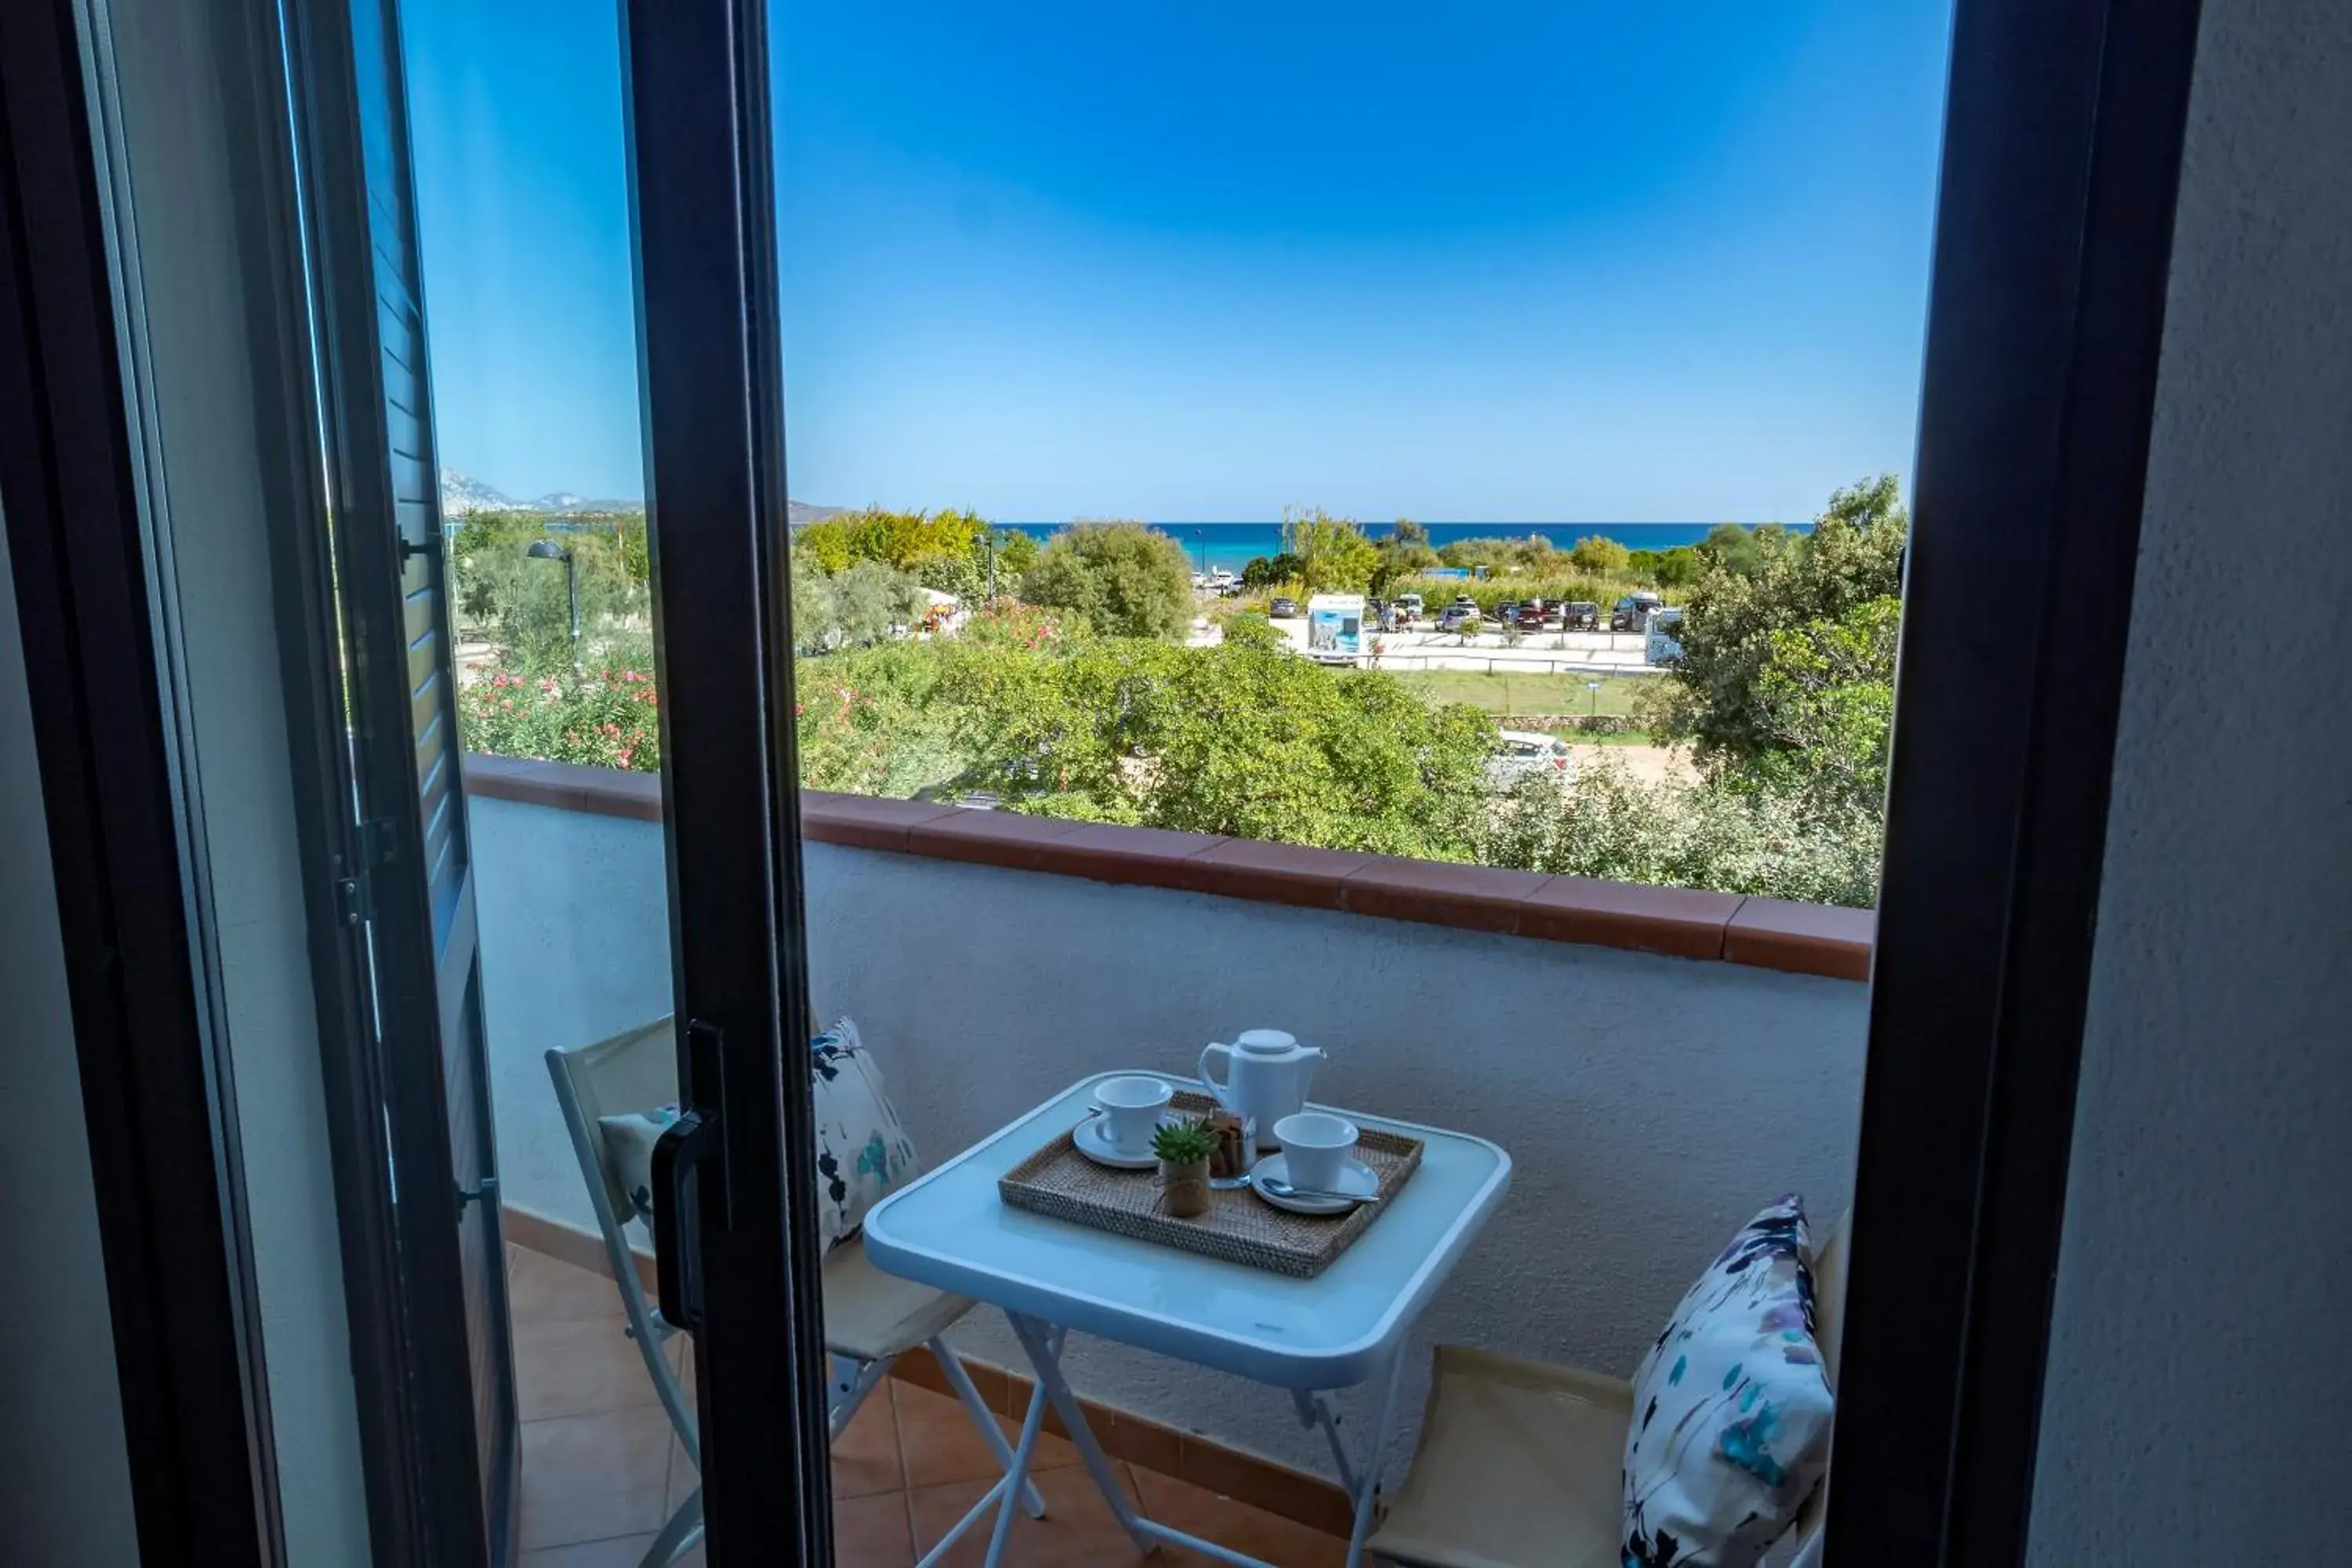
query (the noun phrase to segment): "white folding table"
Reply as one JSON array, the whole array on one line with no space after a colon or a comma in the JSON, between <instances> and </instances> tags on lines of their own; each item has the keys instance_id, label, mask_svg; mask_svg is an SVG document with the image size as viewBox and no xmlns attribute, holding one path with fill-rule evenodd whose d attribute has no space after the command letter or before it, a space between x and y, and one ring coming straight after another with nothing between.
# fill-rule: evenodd
<instances>
[{"instance_id":1,"label":"white folding table","mask_svg":"<svg viewBox=\"0 0 2352 1568\"><path fill-rule=\"evenodd\" d=\"M1107 1073L1086 1079L880 1203L865 1219L866 1254L881 1269L995 1305L1005 1312L1037 1376L1011 1469L923 1562L930 1564L993 1505L997 1510L987 1565L1002 1563L1017 1500L1050 1402L1113 1513L1141 1551L1166 1542L1249 1568L1270 1565L1142 1517L1126 1497L1059 1368L1064 1337L1075 1331L1144 1348L1290 1391L1302 1422L1325 1432L1355 1510L1349 1568L1360 1562L1392 1425L1406 1333L1507 1189L1511 1161L1499 1146L1475 1137L1345 1110L1359 1125L1407 1134L1424 1143L1420 1167L1355 1243L1316 1279L1297 1279L1015 1209L999 1199L998 1178L1087 1115L1093 1088ZM1326 1394L1375 1379L1383 1384L1376 1425L1361 1458L1350 1457ZM1151 1074L1190 1089L1197 1079Z\"/></svg>"}]
</instances>

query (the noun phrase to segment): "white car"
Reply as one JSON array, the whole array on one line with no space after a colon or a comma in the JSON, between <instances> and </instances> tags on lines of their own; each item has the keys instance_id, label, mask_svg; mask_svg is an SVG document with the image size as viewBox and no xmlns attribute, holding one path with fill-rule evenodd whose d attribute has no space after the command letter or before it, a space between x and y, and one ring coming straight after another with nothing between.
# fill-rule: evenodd
<instances>
[{"instance_id":1,"label":"white car","mask_svg":"<svg viewBox=\"0 0 2352 1568\"><path fill-rule=\"evenodd\" d=\"M1486 765L1489 785L1498 790L1508 790L1526 778L1533 776L1553 777L1562 789L1576 780L1576 760L1567 742L1549 733L1504 730L1498 731L1498 748Z\"/></svg>"},{"instance_id":2,"label":"white car","mask_svg":"<svg viewBox=\"0 0 2352 1568\"><path fill-rule=\"evenodd\" d=\"M1652 612L1648 619L1644 649L1644 662L1653 665L1666 665L1681 659L1683 650L1679 638L1684 612L1678 608L1666 608Z\"/></svg>"}]
</instances>

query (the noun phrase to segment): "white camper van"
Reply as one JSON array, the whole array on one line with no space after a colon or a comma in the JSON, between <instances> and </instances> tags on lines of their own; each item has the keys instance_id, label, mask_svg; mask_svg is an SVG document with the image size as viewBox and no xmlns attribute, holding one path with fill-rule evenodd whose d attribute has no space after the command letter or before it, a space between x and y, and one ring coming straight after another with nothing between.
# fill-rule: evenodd
<instances>
[{"instance_id":1,"label":"white camper van","mask_svg":"<svg viewBox=\"0 0 2352 1568\"><path fill-rule=\"evenodd\" d=\"M1366 600L1361 594L1330 594L1312 595L1307 604L1307 657L1319 662L1354 665L1361 660Z\"/></svg>"}]
</instances>

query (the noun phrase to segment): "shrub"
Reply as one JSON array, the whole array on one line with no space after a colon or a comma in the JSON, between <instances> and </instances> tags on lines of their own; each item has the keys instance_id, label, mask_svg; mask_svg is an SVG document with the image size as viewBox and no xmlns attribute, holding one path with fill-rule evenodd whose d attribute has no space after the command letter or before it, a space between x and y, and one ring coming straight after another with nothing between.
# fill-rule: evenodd
<instances>
[{"instance_id":1,"label":"shrub","mask_svg":"<svg viewBox=\"0 0 2352 1568\"><path fill-rule=\"evenodd\" d=\"M1284 552L1270 557L1254 557L1245 563L1240 578L1244 587L1255 589L1269 588L1296 581L1300 577L1304 564L1298 556Z\"/></svg>"},{"instance_id":2,"label":"shrub","mask_svg":"<svg viewBox=\"0 0 2352 1568\"><path fill-rule=\"evenodd\" d=\"M797 647L818 654L838 648L869 646L889 637L894 627L910 627L919 622L929 604L923 592L927 584L913 574L871 560L858 560L837 571L822 570L809 552L798 552L793 572L793 636Z\"/></svg>"},{"instance_id":3,"label":"shrub","mask_svg":"<svg viewBox=\"0 0 2352 1568\"><path fill-rule=\"evenodd\" d=\"M449 550L454 613L460 623L482 632L497 646L509 674L569 673L572 663L567 567L562 561L531 558L526 551L543 539L572 555L570 574L576 577L583 630L581 655L589 663L612 663L623 658L614 645L643 636L650 616L649 561L645 514L595 514L556 520L542 514L484 511L466 516Z\"/></svg>"},{"instance_id":4,"label":"shrub","mask_svg":"<svg viewBox=\"0 0 2352 1568\"><path fill-rule=\"evenodd\" d=\"M970 563L983 559L989 524L976 514L950 509L933 512L895 512L871 507L807 523L793 531L793 544L828 573L841 572L859 562L872 562L910 573L940 559Z\"/></svg>"},{"instance_id":5,"label":"shrub","mask_svg":"<svg viewBox=\"0 0 2352 1568\"><path fill-rule=\"evenodd\" d=\"M646 772L658 771L660 763L658 693L652 674L635 667L593 668L584 678L553 674L531 677L496 668L458 689L460 735L466 749L495 754Z\"/></svg>"},{"instance_id":6,"label":"shrub","mask_svg":"<svg viewBox=\"0 0 2352 1568\"><path fill-rule=\"evenodd\" d=\"M1190 566L1180 542L1135 521L1076 525L1054 536L1022 575L1021 596L1033 605L1067 609L1083 616L1095 631L1106 636L1171 638L1181 637L1191 620L1192 599Z\"/></svg>"},{"instance_id":7,"label":"shrub","mask_svg":"<svg viewBox=\"0 0 2352 1568\"><path fill-rule=\"evenodd\" d=\"M1295 575L1303 594L1366 591L1382 563L1381 555L1354 520L1331 516L1319 508L1286 507L1283 526L1283 553L1297 561Z\"/></svg>"},{"instance_id":8,"label":"shrub","mask_svg":"<svg viewBox=\"0 0 2352 1568\"><path fill-rule=\"evenodd\" d=\"M1628 566L1631 553L1626 547L1613 539L1596 535L1579 539L1570 552L1570 561L1579 571L1598 576L1625 570Z\"/></svg>"},{"instance_id":9,"label":"shrub","mask_svg":"<svg viewBox=\"0 0 2352 1568\"><path fill-rule=\"evenodd\" d=\"M1883 794L1907 517L1892 475L1836 491L1810 537L1764 536L1759 563L1751 574L1717 562L1690 596L1677 637L1683 654L1649 704L1662 732L1695 742L1701 763L1726 779L1822 789L1844 805L1876 810Z\"/></svg>"},{"instance_id":10,"label":"shrub","mask_svg":"<svg viewBox=\"0 0 2352 1568\"><path fill-rule=\"evenodd\" d=\"M1544 780L1525 780L1503 799L1476 839L1475 857L1480 863L1546 872L1868 908L1875 904L1884 829L1874 813L1823 807L1801 795L1781 790L1738 790L1713 781L1692 786L1643 784L1611 762L1582 768L1576 784L1564 794Z\"/></svg>"}]
</instances>

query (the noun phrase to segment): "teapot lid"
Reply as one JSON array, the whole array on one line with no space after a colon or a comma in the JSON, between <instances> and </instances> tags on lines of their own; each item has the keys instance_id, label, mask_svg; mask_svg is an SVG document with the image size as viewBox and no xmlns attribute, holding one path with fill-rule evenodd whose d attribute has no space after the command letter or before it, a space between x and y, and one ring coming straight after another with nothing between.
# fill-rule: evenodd
<instances>
[{"instance_id":1,"label":"teapot lid","mask_svg":"<svg viewBox=\"0 0 2352 1568\"><path fill-rule=\"evenodd\" d=\"M1234 1048L1252 1055L1269 1056L1288 1054L1298 1047L1295 1037L1282 1030L1268 1028L1245 1030L1235 1037Z\"/></svg>"}]
</instances>

